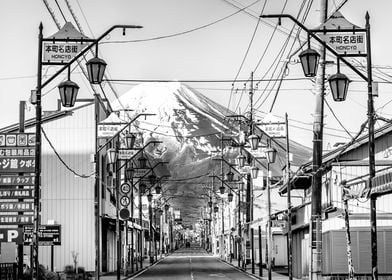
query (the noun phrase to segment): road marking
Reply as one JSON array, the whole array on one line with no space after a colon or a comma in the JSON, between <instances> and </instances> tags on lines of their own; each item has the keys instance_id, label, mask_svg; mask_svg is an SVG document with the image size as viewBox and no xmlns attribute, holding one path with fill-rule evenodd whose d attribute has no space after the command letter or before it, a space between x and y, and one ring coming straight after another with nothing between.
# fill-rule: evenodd
<instances>
[{"instance_id":1,"label":"road marking","mask_svg":"<svg viewBox=\"0 0 392 280\"><path fill-rule=\"evenodd\" d=\"M190 256L189 260L190 264L190 274L191 280L195 280L194 279L192 268L192 259Z\"/></svg>"}]
</instances>

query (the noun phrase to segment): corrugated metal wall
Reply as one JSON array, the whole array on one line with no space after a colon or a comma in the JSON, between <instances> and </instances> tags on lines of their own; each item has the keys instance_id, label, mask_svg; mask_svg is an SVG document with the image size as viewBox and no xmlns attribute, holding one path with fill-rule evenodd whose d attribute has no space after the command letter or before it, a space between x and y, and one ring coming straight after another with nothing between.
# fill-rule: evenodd
<instances>
[{"instance_id":1,"label":"corrugated metal wall","mask_svg":"<svg viewBox=\"0 0 392 280\"><path fill-rule=\"evenodd\" d=\"M95 256L94 207L94 176L87 178L80 178L69 170L65 166L54 153L43 136L42 181L41 195L42 207L42 214L41 223L45 224L50 220L54 220L62 226L62 245L54 248L54 265L58 271L63 270L65 265L73 265L72 253L77 254L78 266L82 266L88 271L94 271ZM94 165L91 161L95 148L95 141L94 106L93 105L77 110L71 116L56 120L44 125L43 127L50 141L65 163L78 174L91 175L94 171ZM40 247L40 263L50 266L50 247Z\"/></svg>"}]
</instances>

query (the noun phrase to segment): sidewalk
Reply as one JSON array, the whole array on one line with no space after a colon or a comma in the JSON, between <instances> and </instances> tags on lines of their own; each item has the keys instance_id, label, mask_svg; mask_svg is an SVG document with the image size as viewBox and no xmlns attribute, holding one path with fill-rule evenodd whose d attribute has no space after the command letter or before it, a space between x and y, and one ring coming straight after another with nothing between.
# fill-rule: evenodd
<instances>
[{"instance_id":1,"label":"sidewalk","mask_svg":"<svg viewBox=\"0 0 392 280\"><path fill-rule=\"evenodd\" d=\"M268 280L268 270L264 268L263 267L262 276L259 276L259 272L260 272L258 264L255 264L255 267L254 274L252 274L252 268L251 264L246 265L246 270L240 269L243 271L248 274L263 280ZM286 280L290 277L289 276L282 273L276 273L278 272L272 270L272 277L270 277L274 280ZM238 269L238 260L233 258L231 262L230 262L223 259L219 258L221 261L226 263Z\"/></svg>"},{"instance_id":2,"label":"sidewalk","mask_svg":"<svg viewBox=\"0 0 392 280\"><path fill-rule=\"evenodd\" d=\"M151 266L149 259L150 258L145 258L143 261L143 267L144 268L140 269L140 263L138 263L138 269L136 272L136 266L135 268L135 272L133 273L130 272L130 268L129 267L128 273L125 277L123 270L121 273L120 278L122 280L128 279L137 274L145 270ZM104 280L116 280L117 278L117 273L115 272L111 272L109 273L100 275L99 279ZM154 265L158 262L165 258L165 255L163 254L161 259L158 255L158 261L151 265Z\"/></svg>"}]
</instances>

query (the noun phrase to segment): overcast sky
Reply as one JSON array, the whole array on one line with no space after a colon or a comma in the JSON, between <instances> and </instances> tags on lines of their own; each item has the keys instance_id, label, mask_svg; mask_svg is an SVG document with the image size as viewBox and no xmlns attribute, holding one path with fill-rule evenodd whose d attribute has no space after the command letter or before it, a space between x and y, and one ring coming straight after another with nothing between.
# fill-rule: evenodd
<instances>
[{"instance_id":1,"label":"overcast sky","mask_svg":"<svg viewBox=\"0 0 392 280\"><path fill-rule=\"evenodd\" d=\"M143 29L128 31L124 37L119 30L108 36L100 47L100 55L108 64L108 73L112 79L137 80L180 80L232 110L243 113L247 110L250 83L244 83L253 71L257 89L254 96L255 106L260 117L270 111L272 102L277 97L271 112L282 118L287 111L290 119L290 137L308 146L312 145L312 126L314 107L313 85L310 80L304 79L299 65L295 63L296 55L288 66L285 78L276 96L277 83L270 93L263 90L274 85L265 81L272 77L277 78L291 47L291 40L276 70L274 62L287 37L292 25L287 20L274 32L276 20L258 21L258 16L263 10L264 14L284 12L302 18L308 5L312 2L306 18L305 25L312 28L317 26L319 18L319 1L286 0L174 0L118 0L114 1L96 0L68 0L70 5L85 34L95 39L111 26L117 24L141 24ZM2 94L0 126L5 126L18 121L18 105L20 100L28 100L31 91L36 85L38 42L38 26L41 21L44 27L44 38L54 34L58 29L43 1L1 0L0 5L2 42L0 46L0 87ZM380 95L375 102L376 111L387 118L391 118L392 98L390 80L392 60L389 29L392 23L390 18L391 0L349 0L341 10L345 17L356 25L364 27L366 10L370 12L372 33L372 54L374 69L374 79L383 82L379 86ZM326 99L343 126L354 136L366 118L366 84L345 66L340 70L345 73L354 81L351 85L348 99L343 103L334 103L329 93ZM324 146L340 141L346 142L351 138L338 123L326 105ZM66 76L62 76L44 88L43 110L55 110L58 96L57 85ZM47 0L61 26L67 21L74 21L64 0L57 0L63 12L58 9L55 1ZM93 95L79 69L74 69L71 78L81 86L80 97L89 98ZM136 82L113 83L117 94L121 95L134 86ZM57 67L44 67L44 74L48 77L54 73ZM329 0L330 12L343 1ZM112 101L115 96L107 84L103 87ZM330 75L337 71L334 65L326 69ZM28 114L33 117L34 107L27 106ZM222 82L190 82L195 81L218 80ZM291 50L298 49L298 39ZM302 32L300 41L307 39ZM176 33L183 33L176 36L165 37ZM135 41L122 43L117 41ZM246 10L238 11L247 6Z\"/></svg>"}]
</instances>

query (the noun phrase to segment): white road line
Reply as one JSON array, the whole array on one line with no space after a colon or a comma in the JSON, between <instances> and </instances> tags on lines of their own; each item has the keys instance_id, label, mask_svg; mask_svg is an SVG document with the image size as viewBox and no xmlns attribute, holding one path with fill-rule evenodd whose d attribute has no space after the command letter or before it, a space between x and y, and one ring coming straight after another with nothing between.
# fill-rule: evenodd
<instances>
[{"instance_id":1,"label":"white road line","mask_svg":"<svg viewBox=\"0 0 392 280\"><path fill-rule=\"evenodd\" d=\"M190 256L189 260L190 264L190 272L191 280L195 280L194 279L192 268L192 259Z\"/></svg>"}]
</instances>

